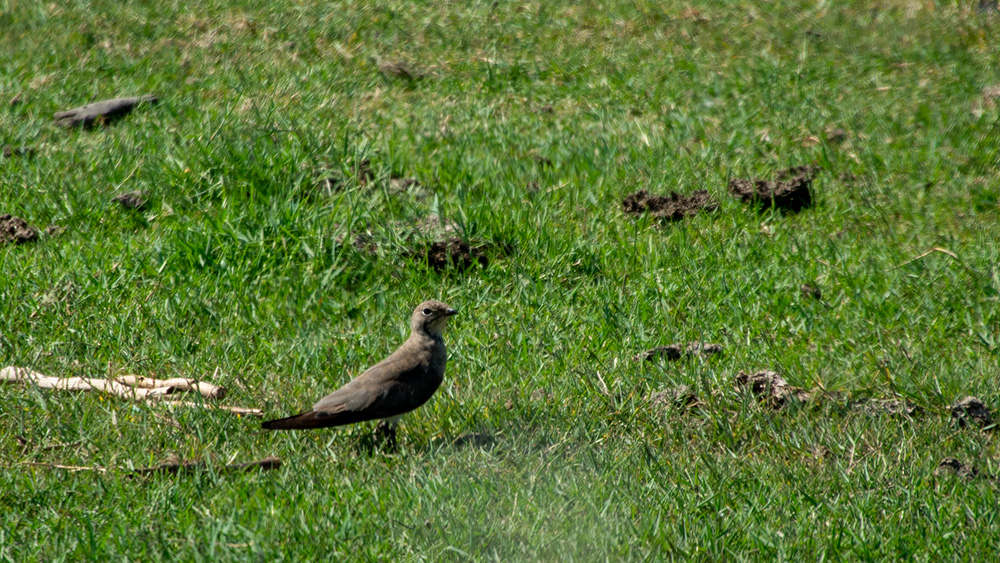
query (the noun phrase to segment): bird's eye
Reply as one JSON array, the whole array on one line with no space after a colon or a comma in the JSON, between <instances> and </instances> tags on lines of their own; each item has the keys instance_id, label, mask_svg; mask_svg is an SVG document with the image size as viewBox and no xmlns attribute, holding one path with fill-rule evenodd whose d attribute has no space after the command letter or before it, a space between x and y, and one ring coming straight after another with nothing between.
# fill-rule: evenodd
<instances>
[{"instance_id":1,"label":"bird's eye","mask_svg":"<svg viewBox=\"0 0 1000 563\"><path fill-rule=\"evenodd\" d=\"M430 308L426 308L422 310L423 315L428 316L429 316L432 314L432 310Z\"/></svg>"}]
</instances>

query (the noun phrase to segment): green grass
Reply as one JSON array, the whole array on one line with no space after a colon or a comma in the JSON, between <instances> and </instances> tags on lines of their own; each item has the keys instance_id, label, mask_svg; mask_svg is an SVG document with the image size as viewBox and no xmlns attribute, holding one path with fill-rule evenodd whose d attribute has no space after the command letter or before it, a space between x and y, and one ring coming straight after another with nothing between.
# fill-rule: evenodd
<instances>
[{"instance_id":1,"label":"green grass","mask_svg":"<svg viewBox=\"0 0 1000 563\"><path fill-rule=\"evenodd\" d=\"M987 557L999 542L996 483L933 476L938 460L951 455L987 474L1000 474L996 435L949 424L948 405L967 393L1000 406L1000 245L1000 101L977 114L983 88L1000 83L1000 16L978 13L973 2L767 2L327 3L241 1L183 6L170 2L0 3L0 144L35 147L34 157L0 159L0 211L66 230L29 244L0 246L0 362L62 376L203 376L230 389L226 403L264 408L269 418L295 413L390 352L406 337L408 312L423 298L440 298L461 310L446 334L450 355L445 384L427 405L403 419L398 452L370 449L370 425L316 432L262 433L257 419L5 385L0 391L0 561L155 560L972 560ZM880 398L900 394L926 409L913 419L871 416L828 402L771 411L732 389L736 372L776 369L792 384ZM814 207L797 214L753 210L725 193L729 177L765 176L799 163L819 165ZM485 268L430 270L409 255L432 237L404 227L433 212L456 222L463 237L508 247ZM620 200L640 188L657 193L710 190L720 210L672 224L623 216ZM104 130L66 131L53 124L52 113L99 99L150 93L162 99ZM128 468L155 465L168 455L239 463L277 454L285 464L276 472L127 478ZM634 363L632 355L657 345L694 340L722 343L724 357L673 363ZM643 396L680 383L695 386L706 405L690 413L650 406ZM415 83L379 74L377 60L404 61L431 74ZM144 189L152 201L144 212L124 211L110 197ZM394 193L391 177L419 178L427 197ZM109 467L109 473L56 471L25 462ZM361 232L377 245L374 255L337 240ZM313 185L329 175L345 179L342 192L319 194ZM494 446L453 445L468 433L489 433ZM822 289L821 302L799 295L803 282ZM375 179L363 183L358 165L368 159ZM827 140L827 129L847 130L843 143Z\"/></svg>"}]
</instances>

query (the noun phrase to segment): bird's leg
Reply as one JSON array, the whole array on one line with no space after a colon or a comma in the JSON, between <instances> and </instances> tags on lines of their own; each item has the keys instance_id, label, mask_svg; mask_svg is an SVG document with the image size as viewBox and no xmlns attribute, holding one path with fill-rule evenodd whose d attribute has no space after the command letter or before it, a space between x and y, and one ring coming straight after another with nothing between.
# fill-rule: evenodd
<instances>
[{"instance_id":1,"label":"bird's leg","mask_svg":"<svg viewBox=\"0 0 1000 563\"><path fill-rule=\"evenodd\" d=\"M376 435L386 446L389 450L395 450L397 446L396 433L399 417L391 417L393 418L382 419L376 427Z\"/></svg>"}]
</instances>

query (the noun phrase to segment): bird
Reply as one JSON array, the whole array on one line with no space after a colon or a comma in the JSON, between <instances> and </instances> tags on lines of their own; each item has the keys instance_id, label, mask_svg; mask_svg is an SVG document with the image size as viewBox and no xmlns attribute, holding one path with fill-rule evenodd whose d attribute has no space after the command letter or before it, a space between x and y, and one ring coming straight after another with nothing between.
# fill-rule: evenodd
<instances>
[{"instance_id":1,"label":"bird","mask_svg":"<svg viewBox=\"0 0 1000 563\"><path fill-rule=\"evenodd\" d=\"M417 306L411 317L409 337L396 351L335 391L316 402L310 410L290 417L262 422L263 429L278 430L311 429L338 426L379 419L378 431L386 437L391 446L395 444L395 427L402 415L426 403L442 383L447 359L443 333L449 318L457 314L457 310L438 300L427 300Z\"/></svg>"}]
</instances>

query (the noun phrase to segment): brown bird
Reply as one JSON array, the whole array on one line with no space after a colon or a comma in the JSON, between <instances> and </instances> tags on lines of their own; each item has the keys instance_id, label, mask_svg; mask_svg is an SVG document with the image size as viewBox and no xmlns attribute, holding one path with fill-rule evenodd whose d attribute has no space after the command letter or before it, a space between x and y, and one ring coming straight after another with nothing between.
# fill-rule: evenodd
<instances>
[{"instance_id":1,"label":"brown bird","mask_svg":"<svg viewBox=\"0 0 1000 563\"><path fill-rule=\"evenodd\" d=\"M433 394L442 382L447 358L446 349L442 334L448 318L456 314L456 310L441 301L431 300L422 303L415 309L411 318L411 333L408 339L388 357L313 405L312 410L291 417L263 422L262 428L280 430L318 428L336 426L377 419L382 419L378 429L387 434L390 443L394 442L396 423L402 415L423 405Z\"/></svg>"}]
</instances>

